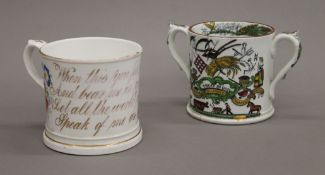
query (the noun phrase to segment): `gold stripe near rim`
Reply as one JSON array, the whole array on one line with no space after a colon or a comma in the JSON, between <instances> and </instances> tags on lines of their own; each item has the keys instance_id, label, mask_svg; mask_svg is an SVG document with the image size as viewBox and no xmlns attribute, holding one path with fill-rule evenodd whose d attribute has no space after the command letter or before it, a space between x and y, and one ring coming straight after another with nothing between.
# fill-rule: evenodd
<instances>
[{"instance_id":1,"label":"gold stripe near rim","mask_svg":"<svg viewBox=\"0 0 325 175\"><path fill-rule=\"evenodd\" d=\"M55 140L49 137L46 133L46 130L44 133L46 137L50 140L59 144L60 144L73 147L106 147L115 145L127 142L133 139L139 135L141 133L142 129L140 129L138 133L134 136L126 140L118 142L108 144L98 145L83 145L73 144L69 144L58 141Z\"/></svg>"},{"instance_id":2,"label":"gold stripe near rim","mask_svg":"<svg viewBox=\"0 0 325 175\"><path fill-rule=\"evenodd\" d=\"M138 52L137 52L133 55L129 55L125 56L110 60L104 60L104 59L100 61L79 61L76 59L69 59L56 57L48 55L42 52L40 47L39 51L40 55L44 58L53 61L57 61L67 63L87 64L94 64L107 63L111 63L123 61L130 60L137 57L141 55L143 51L142 50Z\"/></svg>"}]
</instances>

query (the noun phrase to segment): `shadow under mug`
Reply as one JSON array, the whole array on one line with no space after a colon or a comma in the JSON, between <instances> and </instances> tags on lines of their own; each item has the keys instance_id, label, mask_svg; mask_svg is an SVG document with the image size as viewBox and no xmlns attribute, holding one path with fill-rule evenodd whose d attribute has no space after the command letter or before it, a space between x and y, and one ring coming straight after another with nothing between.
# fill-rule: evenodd
<instances>
[{"instance_id":1,"label":"shadow under mug","mask_svg":"<svg viewBox=\"0 0 325 175\"><path fill-rule=\"evenodd\" d=\"M86 37L80 38L65 39L48 43L38 40L29 40L27 45L24 50L23 57L28 72L38 85L44 89L45 95L45 103L47 115L43 139L44 143L50 148L57 151L70 154L85 155L90 155L107 154L122 151L131 148L141 141L142 137L142 132L138 117L138 99L140 59L142 51L142 47L138 44L134 42L122 39L98 37ZM43 75L39 74L34 64L31 55L36 48L41 55L41 62Z\"/></svg>"},{"instance_id":2,"label":"shadow under mug","mask_svg":"<svg viewBox=\"0 0 325 175\"><path fill-rule=\"evenodd\" d=\"M297 62L300 56L301 50L301 44L296 32L292 33L281 33L276 35L273 27L264 24L251 22L212 22L203 22L190 26L171 24L170 27L167 44L173 57L182 70L185 72L191 86L190 98L187 108L188 113L193 117L200 120L213 123L224 124L247 124L262 121L271 117L274 112L274 108L272 104L274 97L274 90L277 83L280 79L284 79L287 73ZM294 45L294 55L286 65L273 77L273 66L276 44L281 40L288 40ZM180 57L175 47L175 38L177 33L184 33L188 37L190 48L189 61L186 61Z\"/></svg>"}]
</instances>

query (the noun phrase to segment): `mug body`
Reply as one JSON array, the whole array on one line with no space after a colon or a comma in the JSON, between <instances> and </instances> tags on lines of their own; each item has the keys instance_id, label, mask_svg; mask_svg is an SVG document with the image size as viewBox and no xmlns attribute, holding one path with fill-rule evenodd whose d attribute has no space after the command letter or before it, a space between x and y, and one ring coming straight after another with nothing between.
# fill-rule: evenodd
<instances>
[{"instance_id":1,"label":"mug body","mask_svg":"<svg viewBox=\"0 0 325 175\"><path fill-rule=\"evenodd\" d=\"M137 144L142 139L142 133L138 117L139 68L142 49L140 45L130 41L120 39L106 38L78 38L57 41L46 44L39 49L42 56L42 69L44 77L45 104L47 115L46 125L44 133L44 141L47 146L58 151L73 154L91 155L112 153L127 149Z\"/></svg>"},{"instance_id":2,"label":"mug body","mask_svg":"<svg viewBox=\"0 0 325 175\"><path fill-rule=\"evenodd\" d=\"M243 124L252 123L264 120L268 118L273 114L274 110L269 94L270 85L273 74L273 60L271 55L272 41L274 34L274 29L267 25L244 22L207 22L194 25L189 28L190 52L190 81L191 85L190 100L186 109L190 115L200 120L214 123L227 124Z\"/></svg>"}]
</instances>

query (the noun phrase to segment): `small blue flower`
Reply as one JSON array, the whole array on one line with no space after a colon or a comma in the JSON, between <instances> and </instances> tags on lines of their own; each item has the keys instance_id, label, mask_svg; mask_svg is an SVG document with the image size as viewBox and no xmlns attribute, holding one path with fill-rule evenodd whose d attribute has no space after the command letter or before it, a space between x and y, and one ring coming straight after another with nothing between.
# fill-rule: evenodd
<instances>
[{"instance_id":1,"label":"small blue flower","mask_svg":"<svg viewBox=\"0 0 325 175\"><path fill-rule=\"evenodd\" d=\"M46 65L44 64L43 63L43 68L44 74L45 82L48 87L52 86L52 82L50 72Z\"/></svg>"}]
</instances>

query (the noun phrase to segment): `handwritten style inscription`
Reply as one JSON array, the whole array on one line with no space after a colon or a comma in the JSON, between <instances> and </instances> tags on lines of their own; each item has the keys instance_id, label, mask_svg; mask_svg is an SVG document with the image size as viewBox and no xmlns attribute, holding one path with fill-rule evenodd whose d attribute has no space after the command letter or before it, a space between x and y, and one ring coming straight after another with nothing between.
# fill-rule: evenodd
<instances>
[{"instance_id":1,"label":"handwritten style inscription","mask_svg":"<svg viewBox=\"0 0 325 175\"><path fill-rule=\"evenodd\" d=\"M55 125L60 132L67 130L82 131L90 131L94 137L101 132L105 127L105 132L110 129L121 127L131 124L135 124L138 122L137 115L138 76L139 76L139 64L138 62L131 67L131 69L126 70L117 68L108 69L101 67L90 68L82 70L75 66L55 63L50 64L51 70L47 67L48 65L43 64L46 101L46 105L50 118L54 119Z\"/></svg>"}]
</instances>

